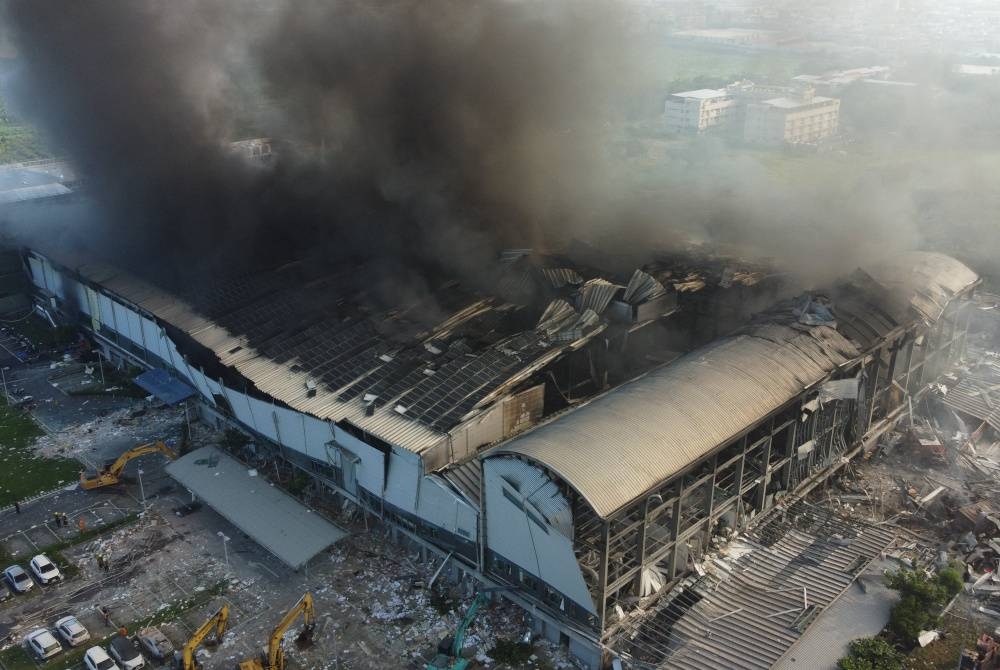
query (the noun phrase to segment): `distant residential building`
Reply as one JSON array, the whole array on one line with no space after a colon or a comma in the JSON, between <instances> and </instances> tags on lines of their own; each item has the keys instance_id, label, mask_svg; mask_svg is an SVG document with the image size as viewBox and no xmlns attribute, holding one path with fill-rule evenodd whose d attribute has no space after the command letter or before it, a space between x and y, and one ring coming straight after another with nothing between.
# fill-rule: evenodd
<instances>
[{"instance_id":1,"label":"distant residential building","mask_svg":"<svg viewBox=\"0 0 1000 670\"><path fill-rule=\"evenodd\" d=\"M700 89L669 95L664 106L664 115L666 128L669 132L682 133L701 133L711 129L728 125L732 122L737 111L737 101L727 89Z\"/></svg>"},{"instance_id":2,"label":"distant residential building","mask_svg":"<svg viewBox=\"0 0 1000 670\"><path fill-rule=\"evenodd\" d=\"M872 66L838 71L828 72L822 75L814 75L804 74L793 77L793 82L810 86L823 93L833 93L857 81L882 81L887 80L891 72L890 68L886 66Z\"/></svg>"},{"instance_id":3,"label":"distant residential building","mask_svg":"<svg viewBox=\"0 0 1000 670\"><path fill-rule=\"evenodd\" d=\"M1000 66L988 65L964 64L959 64L954 66L953 70L955 74L966 76L994 76L1000 74Z\"/></svg>"},{"instance_id":4,"label":"distant residential building","mask_svg":"<svg viewBox=\"0 0 1000 670\"><path fill-rule=\"evenodd\" d=\"M811 90L807 90L799 97L780 97L747 104L744 128L744 137L747 142L768 145L797 144L813 144L833 135L838 131L840 100L814 95Z\"/></svg>"},{"instance_id":5,"label":"distant residential building","mask_svg":"<svg viewBox=\"0 0 1000 670\"><path fill-rule=\"evenodd\" d=\"M681 30L671 34L674 38L697 43L731 47L748 48L771 48L787 44L795 41L799 38L792 37L781 31L752 28L716 28L712 29Z\"/></svg>"}]
</instances>

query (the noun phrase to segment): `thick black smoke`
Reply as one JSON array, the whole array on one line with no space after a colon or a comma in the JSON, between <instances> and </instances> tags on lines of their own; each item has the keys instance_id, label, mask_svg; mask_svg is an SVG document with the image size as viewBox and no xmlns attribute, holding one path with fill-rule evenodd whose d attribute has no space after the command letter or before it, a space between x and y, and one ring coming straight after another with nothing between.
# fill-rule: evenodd
<instances>
[{"instance_id":1,"label":"thick black smoke","mask_svg":"<svg viewBox=\"0 0 1000 670\"><path fill-rule=\"evenodd\" d=\"M78 3L34 0L8 3L6 17L25 65L17 100L77 165L105 214L97 239L119 261L168 281L245 270L303 256L324 263L363 260L393 274L403 267L419 278L445 273L489 283L488 266L501 246L542 243L562 236L568 227L593 216L603 191L601 123L621 76L615 15L588 2L519 3L454 0L260 3L138 0ZM227 146L250 126L256 133L286 140L275 163L264 169L249 166Z\"/></svg>"},{"instance_id":2,"label":"thick black smoke","mask_svg":"<svg viewBox=\"0 0 1000 670\"><path fill-rule=\"evenodd\" d=\"M872 107L870 92L855 100L844 92L844 127L861 145L814 156L761 151L720 136L678 139L634 129L616 106L673 92L655 74L666 64L650 60L623 26L635 5L583 0L171 0L93 1L9 0L4 17L23 64L16 102L78 167L95 202L74 233L129 268L177 285L197 286L207 277L252 271L301 258L326 268L367 266L359 284L420 293L449 277L483 289L492 285L495 253L504 246L555 248L579 238L606 254L606 264L624 272L680 239L728 254L768 258L809 285L821 284L894 251L930 244L950 252L954 240L973 236L983 259L998 257L991 235L961 233L955 222L977 221L991 231L993 157L973 163L967 151L945 154L934 147L996 146L996 123L976 97L922 82L912 95ZM229 142L251 136L280 138L278 159L266 168L252 166L229 150ZM659 111L643 113L650 126Z\"/></svg>"}]
</instances>

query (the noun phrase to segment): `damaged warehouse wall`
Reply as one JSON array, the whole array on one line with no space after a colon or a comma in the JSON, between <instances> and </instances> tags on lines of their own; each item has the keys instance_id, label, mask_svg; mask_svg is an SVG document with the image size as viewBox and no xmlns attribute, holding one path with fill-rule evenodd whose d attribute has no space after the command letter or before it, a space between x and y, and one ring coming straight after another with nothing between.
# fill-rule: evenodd
<instances>
[{"instance_id":1,"label":"damaged warehouse wall","mask_svg":"<svg viewBox=\"0 0 1000 670\"><path fill-rule=\"evenodd\" d=\"M844 301L799 300L775 306L734 335L700 349L499 446L485 455L487 474L512 460L533 463L571 504L574 557L559 569L575 573L586 582L593 607L567 608L568 592L552 594L516 539L486 536L492 560L486 567L498 580L518 583L537 594L540 606L564 612L611 644L623 624L694 567L716 534L742 527L783 498L800 492L828 474L885 429L963 350L970 315L967 300L979 279L959 262L934 254L912 254L890 261L864 276L850 278L830 292ZM491 519L491 505L506 506L502 489L487 487L486 518Z\"/></svg>"},{"instance_id":2,"label":"damaged warehouse wall","mask_svg":"<svg viewBox=\"0 0 1000 670\"><path fill-rule=\"evenodd\" d=\"M476 445L492 442L535 421L540 413L541 387L535 386L507 397L489 411L454 428L451 435L432 435L423 454L393 445L348 421L326 421L282 406L273 399L238 390L233 380L214 379L181 354L161 318L132 301L168 309L173 299L140 282L123 281L113 269L88 266L81 272L74 272L33 251L25 257L40 298L54 310L73 311L115 354L113 358L170 370L197 389L203 403L240 424L246 431L283 448L282 457L310 475L335 488L374 513L455 552L471 566L478 565L479 510L475 499L427 470L473 455ZM109 289L111 285L128 294L131 300ZM105 279L103 284L94 283L94 277ZM427 433L416 426L419 435Z\"/></svg>"},{"instance_id":3,"label":"damaged warehouse wall","mask_svg":"<svg viewBox=\"0 0 1000 670\"><path fill-rule=\"evenodd\" d=\"M395 525L455 555L469 568L497 582L519 585L521 600L554 625L548 636L566 631L614 644L624 618L652 603L691 568L719 531L740 528L782 499L825 477L872 435L883 430L962 351L969 316L962 303L977 283L976 275L954 260L935 254L908 254L845 279L826 293L784 301L760 313L734 333L550 419L517 437L509 435L540 420L543 389L536 384L500 386L497 402L441 433L359 396L339 418L322 419L324 397L309 387L307 374L257 358L239 362L246 346L212 321L186 311L176 298L96 266L79 266L76 272L35 251L24 256L41 304L83 322L116 356L172 371L196 389L204 405L239 422L249 432L280 446L283 458ZM290 407L254 386L261 377L273 388L297 388L303 407ZM213 370L195 361L189 334L198 346L212 346L223 367ZM561 308L572 339L580 312Z\"/></svg>"}]
</instances>

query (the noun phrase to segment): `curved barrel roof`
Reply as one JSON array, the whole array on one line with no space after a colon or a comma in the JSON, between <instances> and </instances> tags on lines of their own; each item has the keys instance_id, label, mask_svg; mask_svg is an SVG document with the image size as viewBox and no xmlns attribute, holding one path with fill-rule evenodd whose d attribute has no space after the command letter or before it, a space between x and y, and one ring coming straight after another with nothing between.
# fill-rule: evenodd
<instances>
[{"instance_id":1,"label":"curved barrel roof","mask_svg":"<svg viewBox=\"0 0 1000 670\"><path fill-rule=\"evenodd\" d=\"M742 433L861 353L858 345L828 325L810 326L765 323L750 327L739 334L719 340L594 399L494 449L488 456L519 455L544 465L572 486L604 518ZM951 296L977 283L978 276L961 263L940 253L912 252L889 259L875 268L865 268L866 274L879 284L880 293L911 306L913 319L937 320Z\"/></svg>"}]
</instances>

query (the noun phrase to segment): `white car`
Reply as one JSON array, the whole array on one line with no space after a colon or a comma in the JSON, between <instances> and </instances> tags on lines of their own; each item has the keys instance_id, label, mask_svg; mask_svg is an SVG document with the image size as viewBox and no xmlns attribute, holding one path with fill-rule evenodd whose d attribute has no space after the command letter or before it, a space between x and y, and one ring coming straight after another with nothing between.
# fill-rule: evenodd
<instances>
[{"instance_id":1,"label":"white car","mask_svg":"<svg viewBox=\"0 0 1000 670\"><path fill-rule=\"evenodd\" d=\"M87 650L84 656L84 663L86 670L121 670L114 661L101 646L93 646Z\"/></svg>"},{"instance_id":2,"label":"white car","mask_svg":"<svg viewBox=\"0 0 1000 670\"><path fill-rule=\"evenodd\" d=\"M24 593L30 590L34 584L29 575L18 565L14 565L4 569L4 577L16 593Z\"/></svg>"},{"instance_id":3,"label":"white car","mask_svg":"<svg viewBox=\"0 0 1000 670\"><path fill-rule=\"evenodd\" d=\"M57 654L62 651L62 647L59 642L48 630L42 629L36 629L27 635L25 639L27 645L30 650L39 660L43 661Z\"/></svg>"},{"instance_id":4,"label":"white car","mask_svg":"<svg viewBox=\"0 0 1000 670\"><path fill-rule=\"evenodd\" d=\"M63 576L54 563L43 554L39 554L32 558L29 564L30 569L41 584L46 585L58 580L62 580Z\"/></svg>"},{"instance_id":5,"label":"white car","mask_svg":"<svg viewBox=\"0 0 1000 670\"><path fill-rule=\"evenodd\" d=\"M90 632L73 616L67 616L59 619L55 624L56 630L60 637L70 646L75 647L90 639Z\"/></svg>"}]
</instances>

